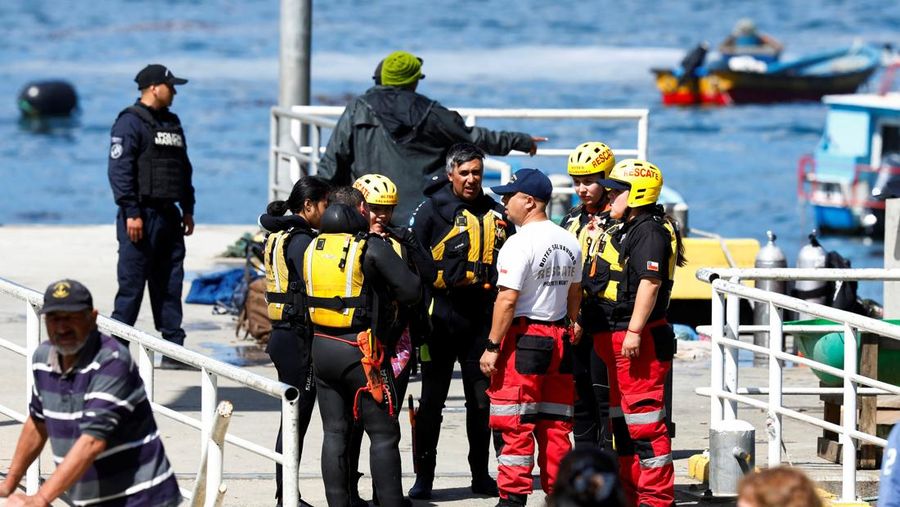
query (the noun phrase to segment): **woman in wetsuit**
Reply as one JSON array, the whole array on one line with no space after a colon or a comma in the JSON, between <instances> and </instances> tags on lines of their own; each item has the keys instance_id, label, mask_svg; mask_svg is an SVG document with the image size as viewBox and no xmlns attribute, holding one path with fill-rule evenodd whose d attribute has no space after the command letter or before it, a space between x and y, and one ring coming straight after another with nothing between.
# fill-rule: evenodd
<instances>
[{"instance_id":1,"label":"woman in wetsuit","mask_svg":"<svg viewBox=\"0 0 900 507\"><path fill-rule=\"evenodd\" d=\"M303 442L311 417L316 395L311 366L311 334L302 297L302 261L305 250L315 236L327 200L330 184L325 180L315 177L303 177L296 182L287 200L279 200L270 202L265 213L259 217L259 225L268 232L265 251L265 264L267 272L267 294L269 314L273 328L266 350L273 362L278 375L278 380L298 388L300 395L298 402L298 441L300 448L297 456L299 461L302 452ZM276 503L281 506L282 490L282 467L276 464ZM282 452L282 429L280 425L275 447L276 452Z\"/></svg>"},{"instance_id":2,"label":"woman in wetsuit","mask_svg":"<svg viewBox=\"0 0 900 507\"><path fill-rule=\"evenodd\" d=\"M401 481L401 464L399 450L400 431L397 415L403 405L397 394L390 359L397 344L379 319L380 314L388 312L393 304L414 305L420 298L420 279L395 252L388 241L379 236L368 234L369 222L356 208L336 202L327 208L322 218L320 235L305 254L304 265L310 319L314 323L313 356L319 406L325 432L322 453L322 468L328 506L350 506L349 481L350 435L354 419L359 418L370 440L370 465L381 506L389 507L405 505ZM364 355L375 360L363 364Z\"/></svg>"}]
</instances>

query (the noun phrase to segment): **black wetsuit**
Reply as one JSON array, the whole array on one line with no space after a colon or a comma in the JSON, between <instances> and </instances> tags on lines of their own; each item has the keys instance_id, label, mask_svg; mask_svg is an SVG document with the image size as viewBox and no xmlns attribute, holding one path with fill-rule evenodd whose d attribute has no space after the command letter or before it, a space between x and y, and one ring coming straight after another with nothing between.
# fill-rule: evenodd
<instances>
[{"instance_id":1,"label":"black wetsuit","mask_svg":"<svg viewBox=\"0 0 900 507\"><path fill-rule=\"evenodd\" d=\"M344 332L340 329L316 327L312 349L319 407L323 422L324 436L322 455L322 468L328 506L350 506L350 437L354 419L353 410L357 391L368 384L361 364L362 353L356 344L357 333L372 326L377 338L381 336L382 322L361 321L354 324ZM382 369L394 402L394 414L390 415L388 403L377 403L369 394L361 393L358 399L360 420L371 442L370 465L381 505L387 507L404 505L399 448L400 431L397 415L402 405L394 386L389 357L396 343L385 342L386 351ZM376 311L364 312L369 315L383 313L394 302L404 305L413 305L419 300L421 291L419 278L396 253L388 242L377 236L370 236L361 262L366 286L370 287L378 306ZM368 229L368 222L357 212L346 205L334 204L324 211L320 232L358 234Z\"/></svg>"},{"instance_id":2,"label":"black wetsuit","mask_svg":"<svg viewBox=\"0 0 900 507\"><path fill-rule=\"evenodd\" d=\"M466 409L466 431L469 447L468 460L474 481L488 480L488 464L490 445L490 431L488 425L490 402L486 392L490 380L480 371L479 363L490 330L492 313L496 290L492 287L486 290L481 283L468 286L432 290L434 300L432 313L433 331L427 341L430 360L422 359L422 393L417 416L416 447L419 477L424 479L430 493L442 420L442 413L448 394L455 363L459 362L461 367ZM473 202L467 202L454 195L448 181L442 181L426 190L429 196L415 212L411 224L417 238L429 249L437 245L453 226L455 217L460 209L466 209L479 218L492 210L504 213L504 207L483 193ZM491 266L491 279L496 280L496 268ZM507 234L514 232L514 228L509 226Z\"/></svg>"},{"instance_id":3,"label":"black wetsuit","mask_svg":"<svg viewBox=\"0 0 900 507\"><path fill-rule=\"evenodd\" d=\"M304 437L309 425L316 398L315 383L312 370L311 351L312 340L305 313L286 321L275 321L266 350L272 360L278 375L278 380L296 387L300 393L298 401L298 437L299 451L297 455L299 461L302 454ZM302 282L302 265L304 253L316 234L305 219L297 215L283 216L273 216L266 214L259 217L259 224L270 233L293 228L296 232L290 237L285 254L290 280ZM282 495L282 466L276 463L276 499L280 502ZM280 424L275 446L275 452L282 452L282 428Z\"/></svg>"}]
</instances>

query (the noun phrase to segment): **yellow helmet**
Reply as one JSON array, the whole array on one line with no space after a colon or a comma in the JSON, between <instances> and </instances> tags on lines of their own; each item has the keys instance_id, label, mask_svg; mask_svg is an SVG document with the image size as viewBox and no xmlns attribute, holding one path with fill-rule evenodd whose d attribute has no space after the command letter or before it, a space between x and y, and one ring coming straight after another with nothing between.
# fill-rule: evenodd
<instances>
[{"instance_id":1,"label":"yellow helmet","mask_svg":"<svg viewBox=\"0 0 900 507\"><path fill-rule=\"evenodd\" d=\"M357 179L353 184L353 187L359 190L363 195L367 203L371 205L384 205L393 206L398 204L398 193L396 185L387 177L379 174L366 174Z\"/></svg>"},{"instance_id":2,"label":"yellow helmet","mask_svg":"<svg viewBox=\"0 0 900 507\"><path fill-rule=\"evenodd\" d=\"M647 161L635 159L626 159L616 164L610 172L608 178L599 182L608 188L630 191L627 202L628 206L633 208L657 203L663 184L663 176L661 170L651 163Z\"/></svg>"},{"instance_id":3,"label":"yellow helmet","mask_svg":"<svg viewBox=\"0 0 900 507\"><path fill-rule=\"evenodd\" d=\"M611 149L605 144L601 142L587 142L580 145L572 151L568 159L567 169L570 176L581 176L599 174L601 178L606 178L610 169L615 165L615 158Z\"/></svg>"}]
</instances>

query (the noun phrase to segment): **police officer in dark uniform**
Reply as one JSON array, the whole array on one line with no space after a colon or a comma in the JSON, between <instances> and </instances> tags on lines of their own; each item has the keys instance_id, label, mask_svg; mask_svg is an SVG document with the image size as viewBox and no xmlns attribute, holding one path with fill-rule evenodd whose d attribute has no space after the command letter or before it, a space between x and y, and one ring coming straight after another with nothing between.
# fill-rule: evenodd
<instances>
[{"instance_id":1,"label":"police officer in dark uniform","mask_svg":"<svg viewBox=\"0 0 900 507\"><path fill-rule=\"evenodd\" d=\"M131 326L136 321L143 296L144 284L148 284L155 327L166 340L183 346L185 333L182 327L182 313L181 298L185 250L184 237L192 234L194 227L194 189L192 185L192 167L188 157L184 133L179 118L169 110L176 93L175 86L187 83L186 79L176 77L164 65L152 64L141 70L135 78L142 96L135 103L120 112L111 131L108 174L115 201L119 208L117 216L117 238L119 243L118 288L112 317ZM162 366L177 367L181 364L164 357Z\"/></svg>"},{"instance_id":2,"label":"police officer in dark uniform","mask_svg":"<svg viewBox=\"0 0 900 507\"><path fill-rule=\"evenodd\" d=\"M486 393L490 381L481 371L479 364L490 329L493 304L496 297L496 255L508 235L515 229L504 220L504 206L482 193L484 151L472 144L461 143L451 146L447 156L447 177L438 179L426 191L427 198L415 212L411 224L416 237L429 249L438 271L433 290L432 332L420 350L422 369L422 394L416 418L416 441L417 481L409 493L412 499L431 499L442 412L447 398L455 362L460 362L466 403L466 429L469 447L468 459L472 477L471 489L475 494L498 496L496 483L488 472L490 433L488 425L490 402Z\"/></svg>"}]
</instances>

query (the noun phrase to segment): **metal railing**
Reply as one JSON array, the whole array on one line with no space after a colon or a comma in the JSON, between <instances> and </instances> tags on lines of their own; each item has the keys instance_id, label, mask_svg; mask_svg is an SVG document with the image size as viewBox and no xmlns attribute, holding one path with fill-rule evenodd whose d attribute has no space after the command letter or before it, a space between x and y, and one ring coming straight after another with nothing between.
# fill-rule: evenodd
<instances>
[{"instance_id":1,"label":"metal railing","mask_svg":"<svg viewBox=\"0 0 900 507\"><path fill-rule=\"evenodd\" d=\"M838 434L842 448L842 501L856 501L856 446L854 439L884 447L886 440L858 430L857 398L858 394L900 394L900 388L857 373L857 337L862 332L872 333L889 339L900 340L900 327L870 318L776 293L742 285L741 280L863 280L900 281L900 270L872 269L699 269L696 277L713 285L710 389L697 388L697 394L710 395L710 428L724 420L737 419L737 402L767 411L768 466L776 466L782 462L782 417L787 417L813 425ZM843 379L843 386L838 391L843 394L843 420L839 425L784 407L783 394L814 394L838 390L823 388L803 389L783 386L783 360L803 365ZM817 361L784 352L784 332L806 330L811 326L784 326L781 309L799 312L837 322L836 326L815 326L818 331L842 330L844 334L844 369L838 369ZM768 356L768 388L738 388L738 353L739 348ZM768 306L769 326L740 326L740 298ZM761 327L769 332L768 348L740 341L740 332L759 331ZM753 394L767 394L767 401L749 397Z\"/></svg>"},{"instance_id":2,"label":"metal railing","mask_svg":"<svg viewBox=\"0 0 900 507\"><path fill-rule=\"evenodd\" d=\"M290 193L292 183L305 174L316 174L327 139L324 131L333 129L344 110L342 106L296 106L292 108L272 107L270 118L269 200L283 198ZM649 109L522 109L458 108L457 112L464 117L468 126L475 126L480 119L561 120L630 120L636 122L636 138L634 148L617 148L613 150L617 157L632 157L648 159ZM499 173L500 182L506 182L511 175L510 165L496 159L488 158L485 162L485 169ZM552 157L568 157L571 149L539 147L537 155ZM512 152L507 157L526 157L526 153ZM559 189L565 193L572 193L572 189Z\"/></svg>"},{"instance_id":3,"label":"metal railing","mask_svg":"<svg viewBox=\"0 0 900 507\"><path fill-rule=\"evenodd\" d=\"M283 466L284 498L285 505L297 505L299 499L297 401L300 392L294 387L207 357L101 315L96 321L102 333L119 337L135 343L138 351L137 363L151 407L156 415L163 415L200 431L200 454L206 453L206 499L216 498L222 481L223 455L221 447L209 444L216 415L218 378L226 379L281 400L283 433L283 453L277 453L267 447L229 433L225 435L225 441L235 446L278 463ZM200 419L180 413L154 401L154 358L158 353L197 368L199 372L201 389ZM33 381L32 355L42 339L40 309L43 305L43 294L0 277L0 293L16 298L24 304L26 319L26 345L22 347L5 338L0 338L0 347L24 356L26 368L24 414L0 403L0 413L20 422L26 421ZM39 485L40 463L39 457L26 473L26 492L31 495L37 492ZM182 495L191 499L191 491L181 488Z\"/></svg>"}]
</instances>

